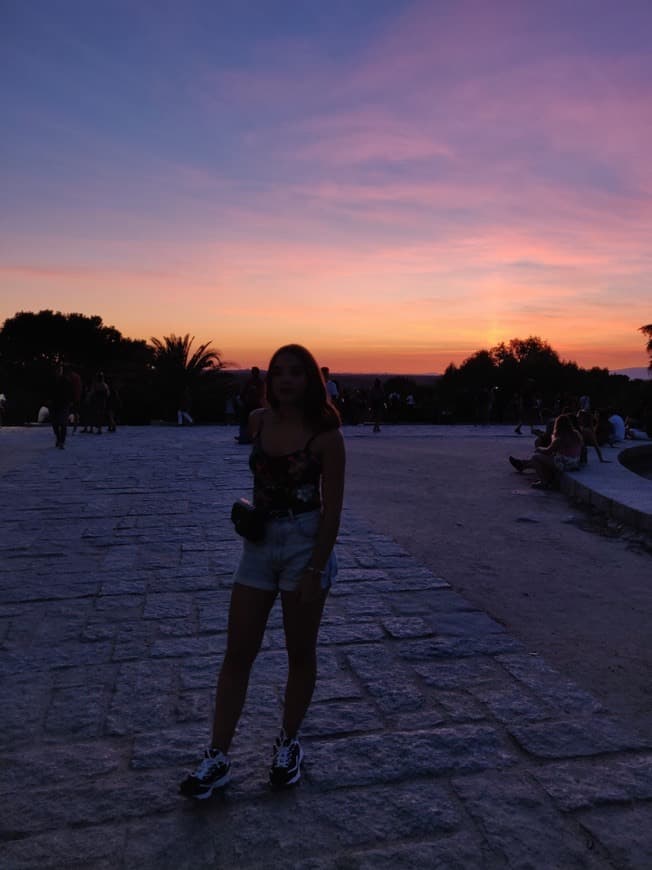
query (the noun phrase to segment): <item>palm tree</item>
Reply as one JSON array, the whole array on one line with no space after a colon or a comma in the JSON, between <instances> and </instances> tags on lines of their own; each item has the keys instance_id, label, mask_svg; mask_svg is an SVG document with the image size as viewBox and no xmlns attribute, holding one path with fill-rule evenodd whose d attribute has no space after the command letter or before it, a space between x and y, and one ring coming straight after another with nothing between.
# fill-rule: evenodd
<instances>
[{"instance_id":1,"label":"palm tree","mask_svg":"<svg viewBox=\"0 0 652 870\"><path fill-rule=\"evenodd\" d=\"M172 334L161 339L150 338L154 353L153 363L159 390L159 397L166 416L173 416L180 408L189 409L193 392L204 393L208 385L209 375L219 372L228 364L222 358L220 351L210 348L211 341L199 345L194 352L192 346L195 339L188 334L182 337Z\"/></svg>"},{"instance_id":2,"label":"palm tree","mask_svg":"<svg viewBox=\"0 0 652 870\"><path fill-rule=\"evenodd\" d=\"M650 356L650 362L648 368L652 371L652 324L648 324L648 325L640 327L639 329L648 339L646 350Z\"/></svg>"},{"instance_id":3,"label":"palm tree","mask_svg":"<svg viewBox=\"0 0 652 870\"><path fill-rule=\"evenodd\" d=\"M172 334L160 340L154 337L150 339L154 349L154 363L158 370L170 375L177 375L185 382L191 381L204 374L222 369L227 364L222 360L220 350L209 349L211 342L207 342L198 346L197 350L191 353L192 345L195 339L187 334L183 337Z\"/></svg>"}]
</instances>

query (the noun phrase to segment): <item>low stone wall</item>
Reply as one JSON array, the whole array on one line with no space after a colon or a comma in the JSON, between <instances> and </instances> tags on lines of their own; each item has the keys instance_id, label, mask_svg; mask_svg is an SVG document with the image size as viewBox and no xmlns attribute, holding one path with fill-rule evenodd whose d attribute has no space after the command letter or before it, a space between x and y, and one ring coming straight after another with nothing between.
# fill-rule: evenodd
<instances>
[{"instance_id":1,"label":"low stone wall","mask_svg":"<svg viewBox=\"0 0 652 870\"><path fill-rule=\"evenodd\" d=\"M611 468L609 475L604 477L586 468L576 472L567 472L562 475L560 482L560 489L573 500L592 507L598 511L632 528L652 533L652 482L638 475L629 467L628 461L643 456L652 456L652 442L643 444L621 450Z\"/></svg>"}]
</instances>

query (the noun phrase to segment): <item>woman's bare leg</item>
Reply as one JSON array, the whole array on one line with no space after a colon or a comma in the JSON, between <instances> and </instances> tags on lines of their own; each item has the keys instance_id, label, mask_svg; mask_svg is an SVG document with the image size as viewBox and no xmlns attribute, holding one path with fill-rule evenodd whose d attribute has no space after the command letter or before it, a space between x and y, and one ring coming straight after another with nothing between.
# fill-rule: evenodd
<instances>
[{"instance_id":1,"label":"woman's bare leg","mask_svg":"<svg viewBox=\"0 0 652 870\"><path fill-rule=\"evenodd\" d=\"M300 602L296 592L282 592L283 619L288 657L288 676L285 695L283 727L287 736L292 737L296 735L308 709L315 686L317 669L316 654L317 638L327 592L317 601Z\"/></svg>"},{"instance_id":2,"label":"woman's bare leg","mask_svg":"<svg viewBox=\"0 0 652 870\"><path fill-rule=\"evenodd\" d=\"M261 645L270 610L276 597L276 591L270 592L234 583L232 591L229 614L227 648L218 679L211 746L227 753L245 701L251 668Z\"/></svg>"},{"instance_id":3,"label":"woman's bare leg","mask_svg":"<svg viewBox=\"0 0 652 870\"><path fill-rule=\"evenodd\" d=\"M554 481L555 473L554 458L548 454L536 454L531 457L530 464L534 468L543 484L549 484Z\"/></svg>"}]
</instances>

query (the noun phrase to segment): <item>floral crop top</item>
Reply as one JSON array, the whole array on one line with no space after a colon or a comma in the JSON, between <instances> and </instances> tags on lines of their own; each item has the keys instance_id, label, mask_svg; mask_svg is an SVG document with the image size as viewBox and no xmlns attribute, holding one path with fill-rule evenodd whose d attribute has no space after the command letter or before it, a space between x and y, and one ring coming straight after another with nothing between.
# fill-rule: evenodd
<instances>
[{"instance_id":1,"label":"floral crop top","mask_svg":"<svg viewBox=\"0 0 652 870\"><path fill-rule=\"evenodd\" d=\"M310 450L310 445L316 436L312 436L304 447L291 453L278 456L269 455L261 448L260 429L255 438L249 460L249 465L254 477L253 498L255 506L267 510L291 510L297 513L320 509L321 505L320 491L321 461Z\"/></svg>"}]
</instances>

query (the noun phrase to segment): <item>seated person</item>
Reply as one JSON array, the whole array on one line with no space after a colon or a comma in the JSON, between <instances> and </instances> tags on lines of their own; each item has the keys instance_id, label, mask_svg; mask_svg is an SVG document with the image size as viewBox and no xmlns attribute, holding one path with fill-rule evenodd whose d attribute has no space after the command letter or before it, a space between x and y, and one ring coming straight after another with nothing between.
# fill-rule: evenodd
<instances>
[{"instance_id":1,"label":"seated person","mask_svg":"<svg viewBox=\"0 0 652 870\"><path fill-rule=\"evenodd\" d=\"M582 437L573 425L569 415L561 414L555 421L551 443L548 447L535 448L535 452L529 459L523 460L510 456L509 461L516 470L521 472L529 468L535 469L539 479L531 486L541 489L550 489L558 472L570 471L579 469L582 450L584 445Z\"/></svg>"},{"instance_id":2,"label":"seated person","mask_svg":"<svg viewBox=\"0 0 652 870\"><path fill-rule=\"evenodd\" d=\"M576 417L580 433L583 439L585 447L591 446L595 449L601 463L606 463L610 461L604 458L599 445L593 416L590 411L582 410L578 412Z\"/></svg>"},{"instance_id":3,"label":"seated person","mask_svg":"<svg viewBox=\"0 0 652 870\"><path fill-rule=\"evenodd\" d=\"M623 441L625 440L625 422L621 415L614 412L612 412L609 417L609 423L611 427L611 439L612 443Z\"/></svg>"},{"instance_id":4,"label":"seated person","mask_svg":"<svg viewBox=\"0 0 652 870\"><path fill-rule=\"evenodd\" d=\"M633 440L647 440L648 436L641 423L637 419L628 416L625 421L625 438Z\"/></svg>"},{"instance_id":5,"label":"seated person","mask_svg":"<svg viewBox=\"0 0 652 870\"><path fill-rule=\"evenodd\" d=\"M606 445L613 446L612 429L609 419L610 414L607 410L602 409L597 412L597 418L595 421L595 429L596 439L600 447L602 447Z\"/></svg>"}]
</instances>

